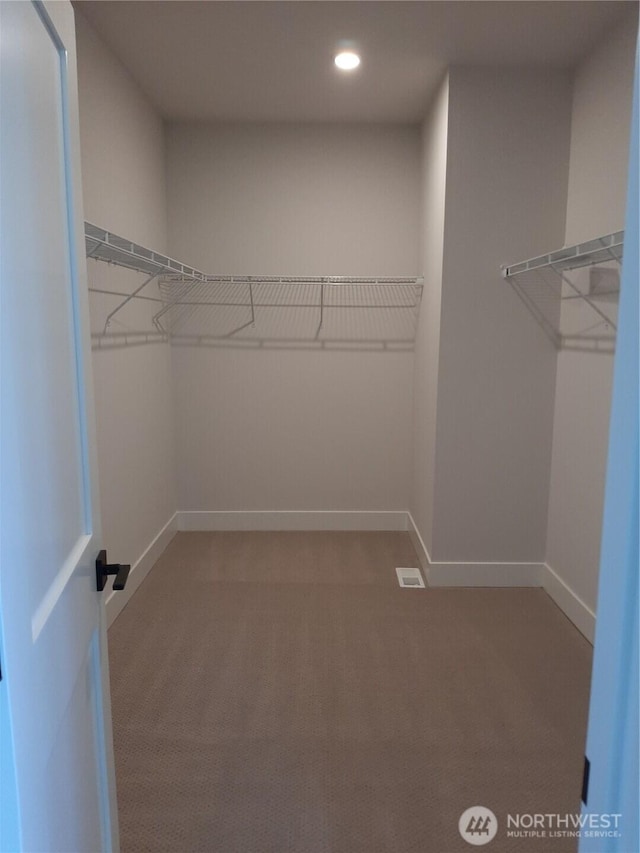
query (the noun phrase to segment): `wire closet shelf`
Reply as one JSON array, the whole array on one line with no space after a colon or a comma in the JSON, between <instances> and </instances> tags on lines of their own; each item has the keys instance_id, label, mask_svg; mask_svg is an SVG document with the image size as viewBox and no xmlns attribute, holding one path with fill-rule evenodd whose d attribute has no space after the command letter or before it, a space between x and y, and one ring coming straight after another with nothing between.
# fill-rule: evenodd
<instances>
[{"instance_id":1,"label":"wire closet shelf","mask_svg":"<svg viewBox=\"0 0 640 853\"><path fill-rule=\"evenodd\" d=\"M85 223L86 254L88 258L113 264L143 274L144 280L128 292L90 287L91 292L118 299L117 304L110 308L94 337L100 341L133 334L113 331L114 319L134 300L157 302L159 307L151 317L152 334L179 342L202 342L233 339L248 344L269 340L317 344L356 342L388 346L412 344L424 280L418 277L282 276L207 275L196 268L150 250L89 223ZM152 297L142 293L153 281L157 286ZM360 320L354 320L354 314L359 312ZM150 332L137 332L148 337Z\"/></svg>"},{"instance_id":2,"label":"wire closet shelf","mask_svg":"<svg viewBox=\"0 0 640 853\"><path fill-rule=\"evenodd\" d=\"M620 231L527 260L502 267L502 275L511 285L557 348L613 351L615 339L620 276L619 271L623 256L624 232Z\"/></svg>"}]
</instances>

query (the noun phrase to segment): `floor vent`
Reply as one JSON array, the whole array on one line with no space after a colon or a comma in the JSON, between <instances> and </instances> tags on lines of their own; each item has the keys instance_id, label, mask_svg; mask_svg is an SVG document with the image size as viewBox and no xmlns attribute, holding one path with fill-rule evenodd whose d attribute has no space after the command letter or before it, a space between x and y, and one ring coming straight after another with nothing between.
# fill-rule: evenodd
<instances>
[{"instance_id":1,"label":"floor vent","mask_svg":"<svg viewBox=\"0 0 640 853\"><path fill-rule=\"evenodd\" d=\"M396 571L400 587L407 588L425 588L425 584L419 569L417 568L396 568Z\"/></svg>"}]
</instances>

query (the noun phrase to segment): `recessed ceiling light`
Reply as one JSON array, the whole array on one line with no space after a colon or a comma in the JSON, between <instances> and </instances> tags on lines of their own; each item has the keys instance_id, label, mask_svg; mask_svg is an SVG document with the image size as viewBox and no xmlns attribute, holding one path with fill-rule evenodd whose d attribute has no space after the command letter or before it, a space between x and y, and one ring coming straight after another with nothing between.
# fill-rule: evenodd
<instances>
[{"instance_id":1,"label":"recessed ceiling light","mask_svg":"<svg viewBox=\"0 0 640 853\"><path fill-rule=\"evenodd\" d=\"M350 50L348 51L342 51L336 55L334 60L335 64L339 69L347 71L353 70L359 66L361 61L358 54Z\"/></svg>"}]
</instances>

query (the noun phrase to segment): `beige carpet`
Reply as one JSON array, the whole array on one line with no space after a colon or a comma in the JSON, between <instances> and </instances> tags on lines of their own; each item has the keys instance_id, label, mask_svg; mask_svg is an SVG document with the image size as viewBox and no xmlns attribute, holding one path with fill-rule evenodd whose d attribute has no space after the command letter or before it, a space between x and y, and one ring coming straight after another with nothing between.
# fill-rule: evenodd
<instances>
[{"instance_id":1,"label":"beige carpet","mask_svg":"<svg viewBox=\"0 0 640 853\"><path fill-rule=\"evenodd\" d=\"M457 851L576 851L574 839L506 839L506 814L572 812L578 810L587 713L591 647L542 590L529 589L399 589L394 567L418 565L407 533L197 533L178 535L109 632L122 853L149 851L236 853L450 853ZM495 839L484 847L472 847L458 835L458 818L467 807L480 804L494 810L501 826Z\"/></svg>"}]
</instances>

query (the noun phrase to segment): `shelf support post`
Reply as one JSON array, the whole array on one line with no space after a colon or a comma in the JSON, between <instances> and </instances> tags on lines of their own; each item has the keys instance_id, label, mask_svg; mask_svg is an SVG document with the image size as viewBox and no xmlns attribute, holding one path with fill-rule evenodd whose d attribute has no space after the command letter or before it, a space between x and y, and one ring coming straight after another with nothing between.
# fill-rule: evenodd
<instances>
[{"instance_id":1,"label":"shelf support post","mask_svg":"<svg viewBox=\"0 0 640 853\"><path fill-rule=\"evenodd\" d=\"M152 319L152 322L158 327L164 329L159 322L160 318L179 302L196 284L202 284L208 282L205 277L202 278L194 277L190 282L182 282L185 286L177 297L168 302L160 311L156 313Z\"/></svg>"},{"instance_id":2,"label":"shelf support post","mask_svg":"<svg viewBox=\"0 0 640 853\"><path fill-rule=\"evenodd\" d=\"M609 325L615 330L617 329L616 324L600 309L599 309L589 297L580 291L578 287L566 276L562 270L556 268L555 264L550 264L551 267L561 279L562 281L566 283L575 294L581 298L591 307L594 312L600 316L605 323Z\"/></svg>"},{"instance_id":3,"label":"shelf support post","mask_svg":"<svg viewBox=\"0 0 640 853\"><path fill-rule=\"evenodd\" d=\"M107 329L110 324L113 317L130 301L138 295L142 290L145 287L160 274L160 270L150 276L137 288L129 295L114 309L109 313L105 321L103 330L103 334L107 334Z\"/></svg>"},{"instance_id":4,"label":"shelf support post","mask_svg":"<svg viewBox=\"0 0 640 853\"><path fill-rule=\"evenodd\" d=\"M253 291L252 282L249 282L250 308L251 306L251 323L252 327L255 327L255 315L254 306Z\"/></svg>"}]
</instances>

